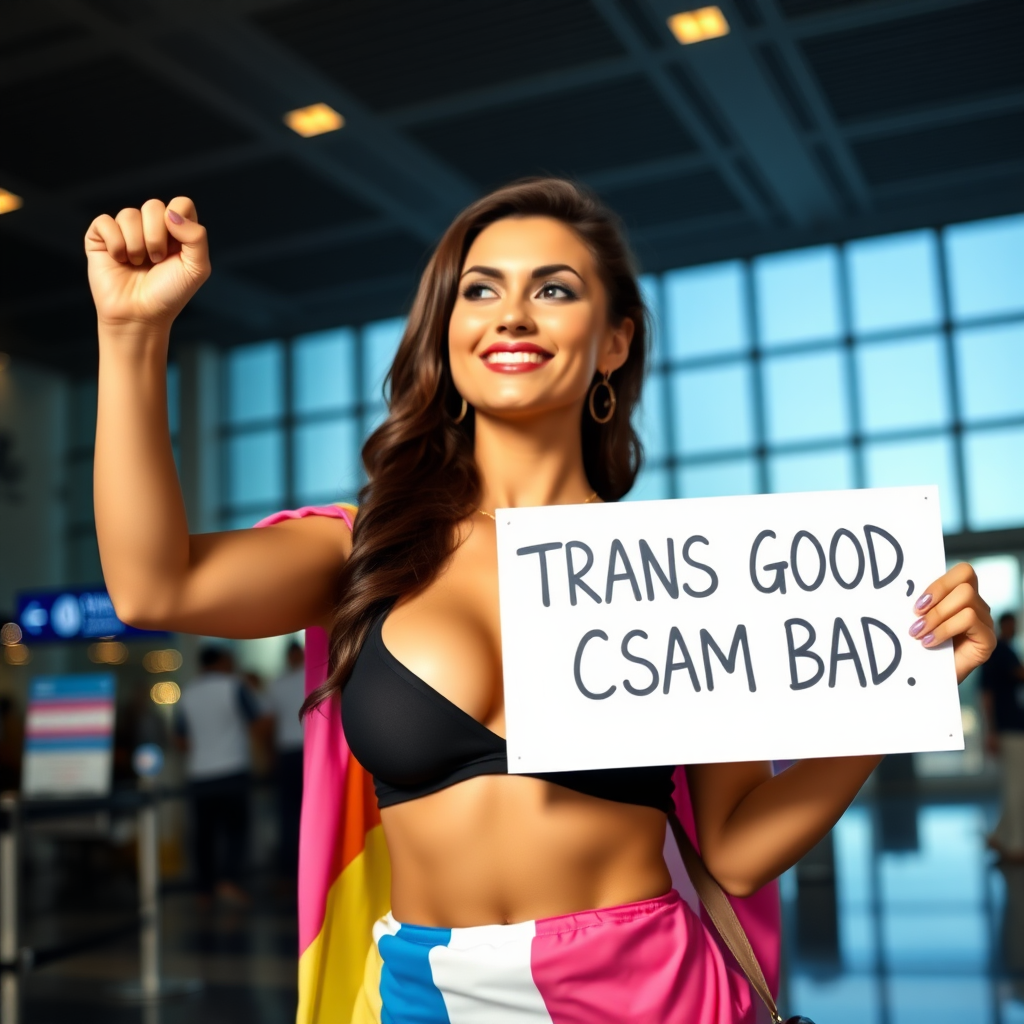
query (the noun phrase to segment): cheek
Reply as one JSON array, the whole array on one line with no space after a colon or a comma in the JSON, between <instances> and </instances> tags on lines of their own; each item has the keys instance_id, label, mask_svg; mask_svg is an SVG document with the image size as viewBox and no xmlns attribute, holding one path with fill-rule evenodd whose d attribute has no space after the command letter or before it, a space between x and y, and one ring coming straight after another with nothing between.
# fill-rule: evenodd
<instances>
[{"instance_id":1,"label":"cheek","mask_svg":"<svg viewBox=\"0 0 1024 1024\"><path fill-rule=\"evenodd\" d=\"M449 321L449 346L452 353L459 352L470 352L485 331L489 320L471 307L461 307L457 305Z\"/></svg>"},{"instance_id":2,"label":"cheek","mask_svg":"<svg viewBox=\"0 0 1024 1024\"><path fill-rule=\"evenodd\" d=\"M557 346L562 353L576 357L596 357L596 348L602 332L602 324L594 310L582 304L575 304L552 311L539 325Z\"/></svg>"}]
</instances>

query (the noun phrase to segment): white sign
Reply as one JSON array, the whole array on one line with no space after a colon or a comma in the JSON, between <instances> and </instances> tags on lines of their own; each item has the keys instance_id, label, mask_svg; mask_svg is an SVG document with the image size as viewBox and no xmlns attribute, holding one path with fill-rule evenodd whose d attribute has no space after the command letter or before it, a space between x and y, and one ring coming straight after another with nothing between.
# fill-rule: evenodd
<instances>
[{"instance_id":1,"label":"white sign","mask_svg":"<svg viewBox=\"0 0 1024 1024\"><path fill-rule=\"evenodd\" d=\"M497 512L498 559L509 770L523 772L964 749L951 643L927 650L907 632L917 616L912 605L945 569L937 487L906 488L506 509Z\"/></svg>"}]
</instances>

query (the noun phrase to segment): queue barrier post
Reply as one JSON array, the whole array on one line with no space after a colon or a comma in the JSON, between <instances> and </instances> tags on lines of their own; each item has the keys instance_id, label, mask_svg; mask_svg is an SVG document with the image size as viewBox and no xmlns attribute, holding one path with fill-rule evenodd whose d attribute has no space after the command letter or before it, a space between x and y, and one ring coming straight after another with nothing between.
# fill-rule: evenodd
<instances>
[{"instance_id":1,"label":"queue barrier post","mask_svg":"<svg viewBox=\"0 0 1024 1024\"><path fill-rule=\"evenodd\" d=\"M0 1024L21 1024L21 1000L22 962L19 927L19 907L20 807L17 793L5 792L0 795L0 815L3 819L0 834Z\"/></svg>"},{"instance_id":2,"label":"queue barrier post","mask_svg":"<svg viewBox=\"0 0 1024 1024\"><path fill-rule=\"evenodd\" d=\"M160 960L160 882L158 805L156 800L151 799L141 803L137 817L137 833L139 901L140 919L140 981L141 995L146 999L157 999L161 993ZM139 786L150 790L149 779L142 779Z\"/></svg>"}]
</instances>

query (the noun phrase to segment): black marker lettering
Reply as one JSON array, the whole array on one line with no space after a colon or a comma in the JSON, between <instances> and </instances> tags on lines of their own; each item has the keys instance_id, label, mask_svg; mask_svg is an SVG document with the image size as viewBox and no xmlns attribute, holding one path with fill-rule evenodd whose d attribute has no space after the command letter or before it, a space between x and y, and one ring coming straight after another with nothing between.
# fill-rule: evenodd
<instances>
[{"instance_id":1,"label":"black marker lettering","mask_svg":"<svg viewBox=\"0 0 1024 1024\"><path fill-rule=\"evenodd\" d=\"M542 602L545 607L550 607L550 600L548 570L546 558L546 552L561 549L562 542L550 542L519 548L516 552L517 556L521 556L538 553L539 557L542 592Z\"/></svg>"},{"instance_id":2,"label":"black marker lettering","mask_svg":"<svg viewBox=\"0 0 1024 1024\"><path fill-rule=\"evenodd\" d=\"M828 685L831 689L835 686L838 666L838 662L845 660L851 660L854 665L860 685L865 688L867 684L861 660L848 628L842 618L837 617L834 622L830 656L830 664ZM839 650L840 636L844 640L847 650L841 654Z\"/></svg>"},{"instance_id":3,"label":"black marker lettering","mask_svg":"<svg viewBox=\"0 0 1024 1024\"><path fill-rule=\"evenodd\" d=\"M629 580L636 601L640 602L642 598L638 583L622 543L619 539L613 539L610 549L607 574L605 598L606 603L611 603L613 594L613 587L616 582ZM619 574L615 572L616 562L620 558L625 570Z\"/></svg>"},{"instance_id":4,"label":"black marker lettering","mask_svg":"<svg viewBox=\"0 0 1024 1024\"><path fill-rule=\"evenodd\" d=\"M875 589L880 589L895 580L903 567L904 557L900 544L890 533L879 527L865 524L864 528L870 563L873 585ZM891 545L895 552L895 566L884 579L880 579L874 540L874 535L882 537Z\"/></svg>"},{"instance_id":5,"label":"black marker lettering","mask_svg":"<svg viewBox=\"0 0 1024 1024\"><path fill-rule=\"evenodd\" d=\"M900 641L897 635L888 626L876 619L868 617L862 617L861 622L868 654L869 665L873 683L877 685L889 678L900 664L902 653ZM894 648L893 660L884 670L879 671L874 643L869 629L872 625L887 635Z\"/></svg>"},{"instance_id":6,"label":"black marker lettering","mask_svg":"<svg viewBox=\"0 0 1024 1024\"><path fill-rule=\"evenodd\" d=\"M577 588L583 591L597 603L602 603L600 596L588 585L581 578L592 568L594 561L593 551L585 543L578 541L570 541L565 544L565 549L568 577L570 601L572 606L577 606ZM586 557L586 562L582 569L577 572L574 568L572 551L577 549L582 550Z\"/></svg>"},{"instance_id":7,"label":"black marker lettering","mask_svg":"<svg viewBox=\"0 0 1024 1024\"><path fill-rule=\"evenodd\" d=\"M708 692L714 689L710 657L710 651L713 650L726 671L731 675L735 670L739 650L742 646L749 692L756 692L756 688L745 625L740 624L736 629L728 656L726 657L721 649L706 629L700 629L700 638Z\"/></svg>"},{"instance_id":8,"label":"black marker lettering","mask_svg":"<svg viewBox=\"0 0 1024 1024\"><path fill-rule=\"evenodd\" d=\"M852 590L861 582L865 569L865 559L864 552L857 537L848 529L840 528L834 535L830 546L829 561L832 573L837 583L844 589ZM840 575L837 564L837 551L840 539L844 536L848 538L854 546L857 555L858 563L857 571L852 581L848 582Z\"/></svg>"},{"instance_id":9,"label":"black marker lettering","mask_svg":"<svg viewBox=\"0 0 1024 1024\"><path fill-rule=\"evenodd\" d=\"M795 582L802 590L810 592L816 590L823 583L828 566L823 548L815 536L806 530L800 530L795 535L792 542L790 562ZM798 562L798 551L800 543L804 539L809 540L816 552L819 562L818 573L810 584L804 582L799 573Z\"/></svg>"},{"instance_id":10,"label":"black marker lettering","mask_svg":"<svg viewBox=\"0 0 1024 1024\"><path fill-rule=\"evenodd\" d=\"M759 592L767 594L778 590L782 595L786 593L785 570L789 564L785 562L776 562L765 565L763 569L767 571L774 570L776 574L774 582L770 586L766 586L760 583L757 577L757 569L756 564L759 547L765 538L776 538L776 533L771 530L763 530L757 536L750 551L749 570L751 581Z\"/></svg>"},{"instance_id":11,"label":"black marker lettering","mask_svg":"<svg viewBox=\"0 0 1024 1024\"><path fill-rule=\"evenodd\" d=\"M609 697L616 689L615 685L610 686L607 690L601 693L596 693L587 689L583 682L581 674L581 664L584 651L589 641L596 638L607 641L609 636L601 630L591 630L583 636L578 646L574 663L574 675L576 684L581 693L586 697L595 700L600 700Z\"/></svg>"},{"instance_id":12,"label":"black marker lettering","mask_svg":"<svg viewBox=\"0 0 1024 1024\"><path fill-rule=\"evenodd\" d=\"M790 685L792 689L799 690L809 688L815 684L823 677L825 669L823 659L811 649L816 637L816 633L810 622L800 618L794 618L785 621L791 680ZM810 679L800 681L797 663L797 658L807 658L816 663L816 669L814 674ZM801 626L807 633L807 639L799 646L795 646L794 626Z\"/></svg>"},{"instance_id":13,"label":"black marker lettering","mask_svg":"<svg viewBox=\"0 0 1024 1024\"><path fill-rule=\"evenodd\" d=\"M709 544L706 538L698 534L687 539L682 550L682 558L688 565L706 572L709 577L709 585L702 591L693 590L688 584L684 583L683 588L686 594L692 597L700 598L709 596L717 590L719 582L716 572L709 566L692 559L689 554L691 546L695 543Z\"/></svg>"},{"instance_id":14,"label":"black marker lettering","mask_svg":"<svg viewBox=\"0 0 1024 1024\"><path fill-rule=\"evenodd\" d=\"M639 546L648 600L654 601L654 588L652 576L652 569L671 598L677 600L679 593L676 565L673 553L673 538L667 538L667 561L669 569L668 577L656 559L647 541L640 538Z\"/></svg>"},{"instance_id":15,"label":"black marker lettering","mask_svg":"<svg viewBox=\"0 0 1024 1024\"><path fill-rule=\"evenodd\" d=\"M623 686L629 693L639 696L644 696L651 693L659 686L659 675L655 666L648 660L631 653L628 648L629 641L636 637L648 639L648 634L641 630L632 630L625 635L621 644L621 653L628 660L636 664L642 665L651 673L652 679L649 685L643 688L634 687L628 678L623 680Z\"/></svg>"},{"instance_id":16,"label":"black marker lettering","mask_svg":"<svg viewBox=\"0 0 1024 1024\"><path fill-rule=\"evenodd\" d=\"M700 683L685 642L679 629L673 625L670 632L666 656L663 690L665 694L669 693L672 675L676 670L685 668L689 674L690 680L695 692L701 692ZM683 660L678 662L673 660L677 645L682 653Z\"/></svg>"}]
</instances>

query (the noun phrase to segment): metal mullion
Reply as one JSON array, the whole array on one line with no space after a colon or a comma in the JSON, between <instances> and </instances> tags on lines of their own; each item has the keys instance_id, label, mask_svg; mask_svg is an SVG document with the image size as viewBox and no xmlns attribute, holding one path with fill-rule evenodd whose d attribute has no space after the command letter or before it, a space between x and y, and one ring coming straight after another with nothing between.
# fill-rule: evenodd
<instances>
[{"instance_id":1,"label":"metal mullion","mask_svg":"<svg viewBox=\"0 0 1024 1024\"><path fill-rule=\"evenodd\" d=\"M841 244L838 248L839 295L840 311L843 318L843 333L842 344L844 349L847 372L847 399L849 406L849 425L848 444L852 447L854 462L854 486L861 489L866 486L865 464L859 399L860 391L855 354L855 346L850 289L849 285L846 246Z\"/></svg>"},{"instance_id":2,"label":"metal mullion","mask_svg":"<svg viewBox=\"0 0 1024 1024\"><path fill-rule=\"evenodd\" d=\"M299 506L295 490L294 448L296 441L295 433L293 356L294 352L294 336L288 336L282 340L283 350L283 414L278 424L283 434L284 495L286 508L293 508Z\"/></svg>"},{"instance_id":3,"label":"metal mullion","mask_svg":"<svg viewBox=\"0 0 1024 1024\"><path fill-rule=\"evenodd\" d=\"M677 498L681 496L681 487L676 477L676 452L675 417L673 405L673 394L671 378L671 363L668 357L668 332L667 309L664 293L664 275L652 275L654 282L654 303L655 335L661 342L661 361L653 366L651 372L657 379L651 383L661 389L662 423L666 445L666 456L662 459L658 460L669 481L669 498Z\"/></svg>"},{"instance_id":4,"label":"metal mullion","mask_svg":"<svg viewBox=\"0 0 1024 1024\"><path fill-rule=\"evenodd\" d=\"M747 358L751 369L752 395L755 431L755 454L759 493L769 493L769 481L767 464L768 448L763 370L764 364L756 308L755 287L752 260L742 260L744 305L749 344Z\"/></svg>"},{"instance_id":5,"label":"metal mullion","mask_svg":"<svg viewBox=\"0 0 1024 1024\"><path fill-rule=\"evenodd\" d=\"M964 448L964 430L957 383L957 362L953 334L953 316L951 307L949 273L945 249L945 228L935 231L940 295L942 306L942 322L941 327L946 355L948 396L950 401L951 429L953 442L957 492L959 500L962 532L971 532L965 469L966 463Z\"/></svg>"},{"instance_id":6,"label":"metal mullion","mask_svg":"<svg viewBox=\"0 0 1024 1024\"><path fill-rule=\"evenodd\" d=\"M364 385L365 368L367 364L364 349L366 342L365 323L353 327L354 337L352 371L356 386L356 403L350 414L356 417L358 427L359 449L356 454L356 461L360 486L366 482L365 469L361 456L361 448L366 434L369 417Z\"/></svg>"}]
</instances>

